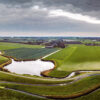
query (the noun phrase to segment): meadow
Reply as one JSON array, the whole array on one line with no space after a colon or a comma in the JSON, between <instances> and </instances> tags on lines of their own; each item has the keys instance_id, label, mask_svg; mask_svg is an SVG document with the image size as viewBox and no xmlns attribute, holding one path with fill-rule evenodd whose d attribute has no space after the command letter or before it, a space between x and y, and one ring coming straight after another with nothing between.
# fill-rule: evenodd
<instances>
[{"instance_id":1,"label":"meadow","mask_svg":"<svg viewBox=\"0 0 100 100\"><path fill-rule=\"evenodd\" d=\"M19 48L43 48L45 46L39 45L31 45L25 44L13 43L0 42L0 50L6 50Z\"/></svg>"},{"instance_id":2,"label":"meadow","mask_svg":"<svg viewBox=\"0 0 100 100\"><path fill-rule=\"evenodd\" d=\"M49 76L56 77L64 77L68 75L70 73L74 71L83 70L100 70L100 47L96 46L92 46L78 45L71 45L66 48L44 59L47 60L52 60L56 63L56 67L53 71L49 73Z\"/></svg>"}]
</instances>

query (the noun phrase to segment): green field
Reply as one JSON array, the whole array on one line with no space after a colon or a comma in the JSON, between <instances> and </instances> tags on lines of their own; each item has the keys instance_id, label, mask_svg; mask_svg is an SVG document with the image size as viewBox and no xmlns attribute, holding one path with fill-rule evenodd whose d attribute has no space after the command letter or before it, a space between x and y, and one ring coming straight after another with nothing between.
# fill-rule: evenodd
<instances>
[{"instance_id":1,"label":"green field","mask_svg":"<svg viewBox=\"0 0 100 100\"><path fill-rule=\"evenodd\" d=\"M47 55L57 50L56 48L50 48L52 49L44 48L18 48L16 49L4 50L5 54L3 55L10 56L19 60L23 60L34 59L38 59Z\"/></svg>"},{"instance_id":2,"label":"green field","mask_svg":"<svg viewBox=\"0 0 100 100\"><path fill-rule=\"evenodd\" d=\"M53 48L49 49L43 47L45 46L39 45L29 45L25 44L13 43L8 43L0 42L0 51L2 51L4 56L8 56L9 58L9 56L14 58L18 60L29 60L34 59L32 60L38 59L44 56L49 54L50 53L55 52L53 51L59 50L57 48Z\"/></svg>"},{"instance_id":3,"label":"green field","mask_svg":"<svg viewBox=\"0 0 100 100\"><path fill-rule=\"evenodd\" d=\"M37 45L29 45L25 44L13 43L8 43L0 42L0 50L6 50L10 49L23 48L41 48L45 46Z\"/></svg>"},{"instance_id":4,"label":"green field","mask_svg":"<svg viewBox=\"0 0 100 100\"><path fill-rule=\"evenodd\" d=\"M100 98L100 89L98 89L100 86L100 72L95 72L80 74L75 76L71 78L64 78L60 79L54 78L41 77L26 75L21 75L4 72L0 71L0 100L49 100L49 99L45 98L41 98L41 97L60 98L65 98L65 99L69 97L71 98L74 96L77 98L73 99L67 99L70 100L99 100ZM64 77L69 74L73 71L82 70L100 70L100 47L95 46L75 45L70 45L66 48L62 49L56 53L44 58L46 60L53 60L55 63L56 67L53 71L49 73L49 76L56 77ZM55 51L59 49L55 48L50 49L44 48L42 48L43 46L26 45L10 43L0 43L0 49L3 53L4 51L4 55L9 56L16 58L20 60L34 59L38 59ZM0 65L3 64L9 60L8 58L4 57L1 54L0 59ZM85 93L90 93L86 95L83 94ZM83 96L80 97L80 95L83 95ZM55 99L51 99L50 100L54 100ZM91 92L91 93L88 92L92 91ZM30 95L32 94L33 96ZM36 96L33 95L38 95ZM6 47L7 45L7 49Z\"/></svg>"},{"instance_id":5,"label":"green field","mask_svg":"<svg viewBox=\"0 0 100 100\"><path fill-rule=\"evenodd\" d=\"M71 45L66 48L44 59L48 60L52 60L56 62L56 68L48 75L55 77L64 77L73 71L82 70L100 70L100 47L95 46L91 46L77 45Z\"/></svg>"}]
</instances>

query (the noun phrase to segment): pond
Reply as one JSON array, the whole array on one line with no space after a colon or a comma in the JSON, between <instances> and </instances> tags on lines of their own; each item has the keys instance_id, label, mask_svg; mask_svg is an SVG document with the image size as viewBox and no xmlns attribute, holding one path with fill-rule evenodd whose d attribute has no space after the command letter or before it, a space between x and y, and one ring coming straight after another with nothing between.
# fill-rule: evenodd
<instances>
[{"instance_id":1,"label":"pond","mask_svg":"<svg viewBox=\"0 0 100 100\"><path fill-rule=\"evenodd\" d=\"M8 69L8 71L19 74L27 74L41 76L41 72L51 69L55 68L54 67L54 64L52 62L48 61L43 61L40 59L39 59L35 61L23 61L19 62L15 61L12 59L12 63L4 67L7 69Z\"/></svg>"}]
</instances>

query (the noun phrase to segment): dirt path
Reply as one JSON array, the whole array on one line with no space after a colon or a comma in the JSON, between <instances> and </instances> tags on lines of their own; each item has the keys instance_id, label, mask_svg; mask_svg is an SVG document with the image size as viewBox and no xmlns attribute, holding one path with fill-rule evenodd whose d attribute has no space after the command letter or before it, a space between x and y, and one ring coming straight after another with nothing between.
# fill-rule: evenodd
<instances>
[{"instance_id":1,"label":"dirt path","mask_svg":"<svg viewBox=\"0 0 100 100\"><path fill-rule=\"evenodd\" d=\"M58 50L47 55L42 58L43 59L49 56L58 52L62 50L63 49L59 50Z\"/></svg>"}]
</instances>

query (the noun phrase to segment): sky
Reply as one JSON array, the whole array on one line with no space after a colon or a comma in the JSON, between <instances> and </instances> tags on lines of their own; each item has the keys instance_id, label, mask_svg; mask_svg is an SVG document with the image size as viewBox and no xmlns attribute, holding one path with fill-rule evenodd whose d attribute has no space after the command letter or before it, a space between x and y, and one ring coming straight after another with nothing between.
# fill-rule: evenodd
<instances>
[{"instance_id":1,"label":"sky","mask_svg":"<svg viewBox=\"0 0 100 100\"><path fill-rule=\"evenodd\" d=\"M100 37L100 0L0 0L0 36L85 36L90 37L88 36L95 37Z\"/></svg>"}]
</instances>

